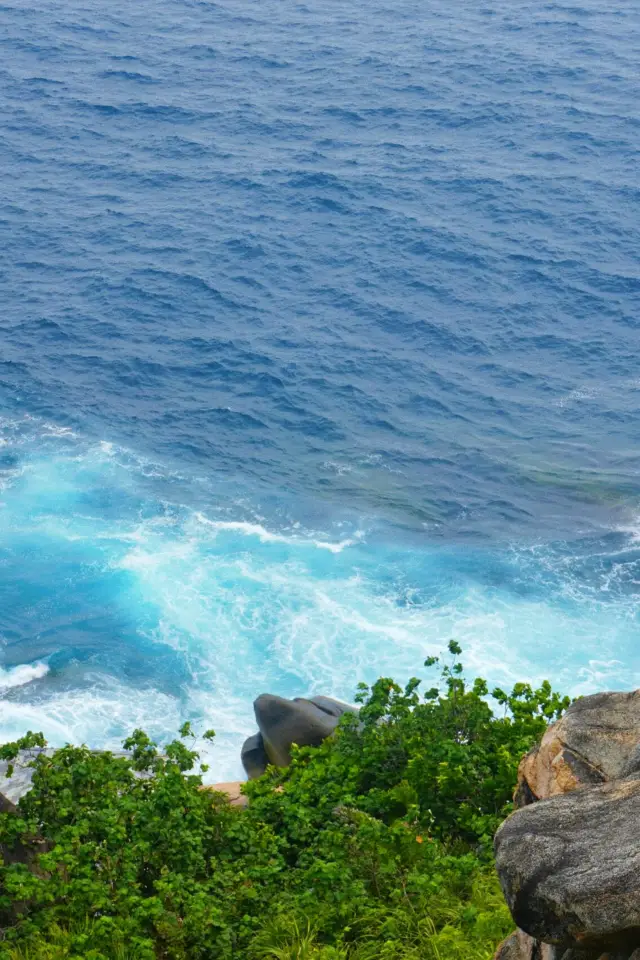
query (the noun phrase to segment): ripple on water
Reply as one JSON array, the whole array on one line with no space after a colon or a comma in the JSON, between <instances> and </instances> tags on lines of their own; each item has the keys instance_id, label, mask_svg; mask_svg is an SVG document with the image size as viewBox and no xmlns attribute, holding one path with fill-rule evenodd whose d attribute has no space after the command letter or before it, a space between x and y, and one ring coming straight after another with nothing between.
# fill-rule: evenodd
<instances>
[{"instance_id":1,"label":"ripple on water","mask_svg":"<svg viewBox=\"0 0 640 960\"><path fill-rule=\"evenodd\" d=\"M409 675L454 634L463 642L470 666L500 680L551 673L574 692L637 682L638 341L639 225L637 169L639 9L631 4L495 3L396 2L296 5L279 0L218 2L114 0L96 10L83 0L35 0L2 9L0 260L4 323L0 365L0 588L4 589L0 683L4 737L41 724L57 743L71 738L112 745L135 724L167 737L183 718L205 716L220 730L219 774L234 773L239 740L251 727L250 699L265 685L285 694L319 689L349 698L357 681L384 672Z\"/></svg>"}]
</instances>

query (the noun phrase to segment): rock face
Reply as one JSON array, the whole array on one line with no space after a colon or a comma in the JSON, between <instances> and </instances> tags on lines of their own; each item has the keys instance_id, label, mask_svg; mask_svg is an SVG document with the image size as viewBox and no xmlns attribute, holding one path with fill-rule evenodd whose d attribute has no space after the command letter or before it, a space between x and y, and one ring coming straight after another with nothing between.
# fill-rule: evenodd
<instances>
[{"instance_id":1,"label":"rock face","mask_svg":"<svg viewBox=\"0 0 640 960\"><path fill-rule=\"evenodd\" d=\"M43 750L36 748L28 751L20 751L13 764L14 769L11 778L6 776L9 764L5 761L0 761L0 812L15 812L20 799L30 790L34 771L29 765L37 755L44 752L50 756L54 753L53 749Z\"/></svg>"},{"instance_id":2,"label":"rock face","mask_svg":"<svg viewBox=\"0 0 640 960\"><path fill-rule=\"evenodd\" d=\"M495 840L496 862L502 887L519 930L499 947L497 960L640 960L640 690L632 693L604 693L576 701L558 723L549 728L539 747L522 760L515 800L520 808L500 827Z\"/></svg>"},{"instance_id":3,"label":"rock face","mask_svg":"<svg viewBox=\"0 0 640 960\"><path fill-rule=\"evenodd\" d=\"M551 798L523 809L506 821L496 836L497 866L510 909L518 926L535 938L557 944L588 943L607 945L637 938L640 930L640 780L627 780L602 785Z\"/></svg>"},{"instance_id":4,"label":"rock face","mask_svg":"<svg viewBox=\"0 0 640 960\"><path fill-rule=\"evenodd\" d=\"M495 956L495 960L564 960L564 950L562 957L558 955L554 946L547 944L540 944L521 930L519 930L502 943Z\"/></svg>"},{"instance_id":5,"label":"rock face","mask_svg":"<svg viewBox=\"0 0 640 960\"><path fill-rule=\"evenodd\" d=\"M560 721L549 728L539 747L529 753L521 763L515 800L519 807L538 800L566 793L578 787L621 779L637 773L640 777L640 690L629 693L604 693L584 698L575 702Z\"/></svg>"},{"instance_id":6,"label":"rock face","mask_svg":"<svg viewBox=\"0 0 640 960\"><path fill-rule=\"evenodd\" d=\"M261 776L265 771L269 762L261 732L246 738L241 750L241 761L249 779L255 779Z\"/></svg>"},{"instance_id":7,"label":"rock face","mask_svg":"<svg viewBox=\"0 0 640 960\"><path fill-rule=\"evenodd\" d=\"M255 779L264 773L269 763L281 767L287 766L291 758L290 751L293 743L303 746L317 746L335 730L341 716L346 712L358 713L356 708L327 696L317 696L309 699L299 698L289 700L268 694L263 694L253 703L259 731L244 742L241 753L241 760L249 779ZM0 812L14 812L20 800L31 788L33 771L28 765L40 749L20 752L14 763L14 770L11 778L6 777L8 765L6 761L0 761ZM228 785L224 784L217 787L225 793ZM245 800L243 796L235 805L244 805ZM46 753L53 755L53 749L47 749Z\"/></svg>"},{"instance_id":8,"label":"rock face","mask_svg":"<svg viewBox=\"0 0 640 960\"><path fill-rule=\"evenodd\" d=\"M309 699L297 698L291 700L268 694L261 694L253 704L260 733L247 739L242 750L242 762L249 777L253 778L262 775L268 763L284 768L291 762L291 745L306 746L317 746L336 729L340 718L345 712L357 712L356 708L328 697L320 696Z\"/></svg>"}]
</instances>

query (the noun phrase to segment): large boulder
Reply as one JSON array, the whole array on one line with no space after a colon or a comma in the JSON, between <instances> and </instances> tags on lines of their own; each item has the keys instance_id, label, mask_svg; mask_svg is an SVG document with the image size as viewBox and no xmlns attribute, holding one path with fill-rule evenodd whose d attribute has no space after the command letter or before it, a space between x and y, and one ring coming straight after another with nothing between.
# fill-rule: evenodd
<instances>
[{"instance_id":1,"label":"large boulder","mask_svg":"<svg viewBox=\"0 0 640 960\"><path fill-rule=\"evenodd\" d=\"M310 698L310 702L312 703L329 716L339 719L344 713L358 713L358 708L339 700L322 695L318 695Z\"/></svg>"},{"instance_id":2,"label":"large boulder","mask_svg":"<svg viewBox=\"0 0 640 960\"><path fill-rule=\"evenodd\" d=\"M272 764L278 767L285 767L291 762L291 745L306 746L317 746L334 732L344 712L357 712L356 708L332 698L320 696L309 699L301 698L288 699L268 694L261 694L254 703L255 714L259 729L259 738L253 737L246 741L242 753L242 760L249 777L258 776L263 772L264 757Z\"/></svg>"},{"instance_id":3,"label":"large boulder","mask_svg":"<svg viewBox=\"0 0 640 960\"><path fill-rule=\"evenodd\" d=\"M506 899L518 927L535 940L557 946L556 957L565 958L559 948L578 950L591 959L609 951L612 956L628 957L640 944L640 781L632 778L579 789L527 806L513 814L499 829L495 840L496 865Z\"/></svg>"},{"instance_id":4,"label":"large boulder","mask_svg":"<svg viewBox=\"0 0 640 960\"><path fill-rule=\"evenodd\" d=\"M500 830L495 840L501 881L516 921L525 926L500 946L495 960L630 960L640 960L640 931L629 926L637 921L627 916L624 905L640 894L634 887L632 860L640 829L634 831L633 812L638 801L635 777L640 781L640 690L627 693L604 693L583 698L572 704L561 720L549 728L540 744L521 761L514 801L519 810Z\"/></svg>"},{"instance_id":5,"label":"large boulder","mask_svg":"<svg viewBox=\"0 0 640 960\"><path fill-rule=\"evenodd\" d=\"M34 748L30 750L20 750L12 764L13 769L10 777L6 776L9 771L9 762L0 760L0 812L15 812L19 802L31 788L34 771L30 765L36 756L44 752L47 756L52 756L54 751L51 747L44 750L40 748Z\"/></svg>"},{"instance_id":6,"label":"large boulder","mask_svg":"<svg viewBox=\"0 0 640 960\"><path fill-rule=\"evenodd\" d=\"M582 698L571 705L561 720L548 729L539 747L530 752L521 763L515 797L516 806L525 806L538 800L563 794L582 786L615 781L640 772L640 690L629 693L604 693Z\"/></svg>"},{"instance_id":7,"label":"large boulder","mask_svg":"<svg viewBox=\"0 0 640 960\"><path fill-rule=\"evenodd\" d=\"M261 776L265 772L269 762L261 732L247 738L244 743L241 750L241 761L249 779L255 779Z\"/></svg>"}]
</instances>

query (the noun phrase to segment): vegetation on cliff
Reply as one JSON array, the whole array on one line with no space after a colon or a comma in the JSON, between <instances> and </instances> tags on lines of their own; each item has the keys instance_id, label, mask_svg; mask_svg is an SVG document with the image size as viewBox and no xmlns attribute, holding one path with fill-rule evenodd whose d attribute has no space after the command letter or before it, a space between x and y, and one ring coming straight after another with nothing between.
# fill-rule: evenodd
<instances>
[{"instance_id":1,"label":"vegetation on cliff","mask_svg":"<svg viewBox=\"0 0 640 960\"><path fill-rule=\"evenodd\" d=\"M545 683L537 690L519 683L510 694L496 689L490 701L485 681L464 682L457 643L451 642L440 685L421 695L417 678L402 689L389 678L360 689L361 715L344 717L335 736L316 749L297 749L287 770L272 769L245 787L251 802L246 812L231 807L223 796L201 788L196 745L188 725L162 755L144 733L137 731L124 745L132 754L125 758L71 746L35 758L33 789L21 802L18 813L0 814L0 842L5 858L0 870L1 957L11 960L117 960L236 960L485 960L513 926L492 869L491 838L508 811L519 760L568 704ZM5 760L20 749L44 744L40 735L0 748Z\"/></svg>"}]
</instances>

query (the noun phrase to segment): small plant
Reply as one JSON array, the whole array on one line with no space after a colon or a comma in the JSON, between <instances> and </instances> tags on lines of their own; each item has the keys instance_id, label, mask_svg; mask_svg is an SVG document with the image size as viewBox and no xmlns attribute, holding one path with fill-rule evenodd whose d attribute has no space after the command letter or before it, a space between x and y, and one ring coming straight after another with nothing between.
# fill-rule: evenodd
<instances>
[{"instance_id":1,"label":"small plant","mask_svg":"<svg viewBox=\"0 0 640 960\"><path fill-rule=\"evenodd\" d=\"M270 770L245 788L251 803L245 812L231 807L223 796L202 788L195 733L187 723L161 754L146 734L137 730L125 741L126 757L69 746L51 753L39 733L0 748L0 757L12 763L20 750L32 750L33 786L14 814L0 814L0 890L1 960L316 960L487 960L512 925L491 864L492 833L508 813L520 758L569 704L546 684L537 689L518 683L511 693L489 690L482 679L467 685L459 659L460 648L453 640L438 683L421 695L418 678L401 687L389 678L359 689L360 716L345 715L335 735L318 748L295 749L287 770Z\"/></svg>"},{"instance_id":2,"label":"small plant","mask_svg":"<svg viewBox=\"0 0 640 960\"><path fill-rule=\"evenodd\" d=\"M309 919L300 922L297 918L278 917L274 922L267 923L256 937L251 945L251 956L257 960L317 960L324 948L318 945L316 931ZM346 958L346 953L341 955Z\"/></svg>"}]
</instances>

